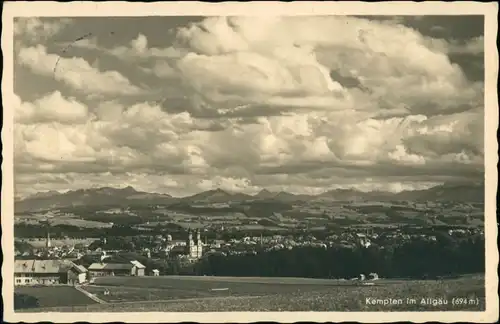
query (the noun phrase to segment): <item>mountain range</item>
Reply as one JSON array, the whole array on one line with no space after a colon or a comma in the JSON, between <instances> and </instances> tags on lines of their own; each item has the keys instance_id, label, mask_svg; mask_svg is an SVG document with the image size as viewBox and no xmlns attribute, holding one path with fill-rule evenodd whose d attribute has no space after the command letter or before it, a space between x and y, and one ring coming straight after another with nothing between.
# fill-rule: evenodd
<instances>
[{"instance_id":1,"label":"mountain range","mask_svg":"<svg viewBox=\"0 0 500 324\"><path fill-rule=\"evenodd\" d=\"M286 192L274 192L264 189L254 195L250 195L242 193L233 193L218 189L206 191L186 197L177 198L170 195L137 191L133 187L117 188L106 187L87 189L81 189L60 193L56 191L40 192L20 200L15 200L15 211L20 212L42 210L75 206L99 206L109 205L124 206L132 204L137 205L188 203L221 203L263 200L271 200L289 203L303 201L448 201L471 202L484 202L484 183L467 184L445 184L422 190L404 191L397 193L378 191L365 192L352 189L336 189L316 195L299 195Z\"/></svg>"}]
</instances>

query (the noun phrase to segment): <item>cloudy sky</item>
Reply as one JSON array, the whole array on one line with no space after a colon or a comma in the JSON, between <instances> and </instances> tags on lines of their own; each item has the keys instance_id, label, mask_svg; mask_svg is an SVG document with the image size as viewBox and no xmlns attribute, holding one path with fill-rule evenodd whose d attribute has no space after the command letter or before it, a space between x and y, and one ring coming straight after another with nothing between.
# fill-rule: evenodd
<instances>
[{"instance_id":1,"label":"cloudy sky","mask_svg":"<svg viewBox=\"0 0 500 324\"><path fill-rule=\"evenodd\" d=\"M150 17L45 19L20 17L15 20L15 176L16 194L22 196L39 191L130 185L137 189L180 196L214 188L251 193L263 188L300 193L316 193L335 188L400 191L425 188L442 183L476 181L484 178L483 18L479 16L360 17L322 16L318 17Z\"/></svg>"}]
</instances>

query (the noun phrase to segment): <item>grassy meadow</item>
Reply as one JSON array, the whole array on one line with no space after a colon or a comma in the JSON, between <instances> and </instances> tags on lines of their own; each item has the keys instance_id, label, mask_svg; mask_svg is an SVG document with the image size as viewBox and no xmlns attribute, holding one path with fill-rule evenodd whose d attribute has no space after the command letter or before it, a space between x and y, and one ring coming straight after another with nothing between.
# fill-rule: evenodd
<instances>
[{"instance_id":1,"label":"grassy meadow","mask_svg":"<svg viewBox=\"0 0 500 324\"><path fill-rule=\"evenodd\" d=\"M205 277L124 277L102 278L92 285L83 288L109 303L106 304L73 305L61 303L58 307L46 307L22 311L89 312L204 312L227 311L483 311L485 307L485 284L483 276L468 276L463 278L440 280L379 280L370 285L363 285L349 281L290 278L227 278ZM401 299L403 303L390 305L377 304L373 306L367 299ZM448 301L447 305L421 304L422 298L435 298ZM452 298L464 298L474 301L474 304L453 305ZM406 303L408 297L416 300L415 304ZM108 290L111 294L104 296L103 290Z\"/></svg>"},{"instance_id":2,"label":"grassy meadow","mask_svg":"<svg viewBox=\"0 0 500 324\"><path fill-rule=\"evenodd\" d=\"M66 305L78 306L95 304L96 302L91 299L74 288L72 286L31 286L15 287L15 294L24 295L35 297L38 301L39 307L34 309L42 309L48 307L54 307Z\"/></svg>"}]
</instances>

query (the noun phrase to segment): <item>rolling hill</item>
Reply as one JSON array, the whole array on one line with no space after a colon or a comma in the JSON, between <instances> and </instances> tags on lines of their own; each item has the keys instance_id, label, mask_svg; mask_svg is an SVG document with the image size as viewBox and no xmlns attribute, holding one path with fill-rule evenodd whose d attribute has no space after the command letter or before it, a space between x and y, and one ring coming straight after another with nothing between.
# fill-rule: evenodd
<instances>
[{"instance_id":1,"label":"rolling hill","mask_svg":"<svg viewBox=\"0 0 500 324\"><path fill-rule=\"evenodd\" d=\"M93 189L80 189L63 193L54 192L44 193L39 193L28 197L15 203L15 212L42 210L75 206L88 206L111 205L125 205L137 203L144 204L155 204L168 203L172 198L170 195L144 192L140 192L129 186L121 189L108 187Z\"/></svg>"},{"instance_id":2,"label":"rolling hill","mask_svg":"<svg viewBox=\"0 0 500 324\"><path fill-rule=\"evenodd\" d=\"M425 190L409 191L403 191L396 196L400 199L398 200L421 201L448 201L471 202L484 202L484 183L477 183L475 184L446 184Z\"/></svg>"},{"instance_id":3,"label":"rolling hill","mask_svg":"<svg viewBox=\"0 0 500 324\"><path fill-rule=\"evenodd\" d=\"M179 203L183 204L200 203L210 204L217 203L242 202L255 203L262 201L281 203L289 203L303 201L321 200L325 201L447 201L470 202L484 202L484 182L475 184L445 184L424 190L404 191L397 193L384 192L380 191L364 192L351 189L339 189L328 191L319 195L297 195L285 192L271 192L265 189L253 196L241 193L231 193L220 189L210 190L186 197L180 198L175 198L167 194L140 192L129 186L121 189L108 187L93 189L80 189L63 193L53 192L42 192L15 202L15 212L33 211L75 206L90 206L111 205L124 206L131 205L172 204Z\"/></svg>"},{"instance_id":4,"label":"rolling hill","mask_svg":"<svg viewBox=\"0 0 500 324\"><path fill-rule=\"evenodd\" d=\"M191 196L180 198L181 202L195 202L202 203L200 202L211 203L223 203L233 201L243 201L253 199L252 196L241 193L230 193L225 191L221 189L215 189L196 194Z\"/></svg>"}]
</instances>

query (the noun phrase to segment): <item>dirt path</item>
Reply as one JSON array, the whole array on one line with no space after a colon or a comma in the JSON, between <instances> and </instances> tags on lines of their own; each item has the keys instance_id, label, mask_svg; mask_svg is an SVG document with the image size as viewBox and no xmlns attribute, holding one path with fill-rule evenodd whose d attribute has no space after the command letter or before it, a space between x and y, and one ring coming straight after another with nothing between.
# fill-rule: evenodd
<instances>
[{"instance_id":1,"label":"dirt path","mask_svg":"<svg viewBox=\"0 0 500 324\"><path fill-rule=\"evenodd\" d=\"M90 284L92 285L88 285L88 287L105 288L125 288L131 290L141 290L141 291L145 289L155 291L162 291L166 290L175 289L176 288L166 287L159 288L141 287L135 286L119 285L121 286L113 285L107 285L99 284L101 285Z\"/></svg>"},{"instance_id":2,"label":"dirt path","mask_svg":"<svg viewBox=\"0 0 500 324\"><path fill-rule=\"evenodd\" d=\"M107 304L107 302L88 292L86 290L79 286L75 286L75 289L79 291L84 294L91 299L100 304Z\"/></svg>"}]
</instances>

